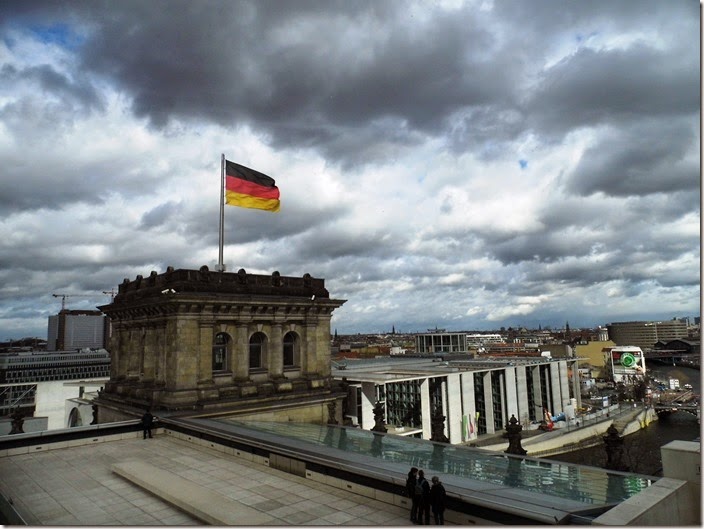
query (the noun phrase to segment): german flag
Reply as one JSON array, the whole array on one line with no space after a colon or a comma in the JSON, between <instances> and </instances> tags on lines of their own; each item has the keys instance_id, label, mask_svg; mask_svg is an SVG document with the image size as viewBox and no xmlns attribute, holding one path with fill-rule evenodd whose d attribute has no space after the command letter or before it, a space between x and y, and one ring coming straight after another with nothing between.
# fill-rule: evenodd
<instances>
[{"instance_id":1,"label":"german flag","mask_svg":"<svg viewBox=\"0 0 704 529\"><path fill-rule=\"evenodd\" d=\"M258 209L274 212L278 212L280 208L279 196L279 190L275 184L275 180L264 174L236 163L227 160L225 169L226 179L225 187L226 191L226 204L240 207Z\"/></svg>"}]
</instances>

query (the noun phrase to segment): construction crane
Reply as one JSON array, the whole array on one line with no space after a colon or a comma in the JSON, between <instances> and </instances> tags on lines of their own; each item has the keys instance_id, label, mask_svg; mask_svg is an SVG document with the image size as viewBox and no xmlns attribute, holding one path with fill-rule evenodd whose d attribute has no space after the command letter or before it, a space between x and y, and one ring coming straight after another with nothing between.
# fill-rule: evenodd
<instances>
[{"instance_id":1,"label":"construction crane","mask_svg":"<svg viewBox=\"0 0 704 529\"><path fill-rule=\"evenodd\" d=\"M58 298L60 297L62 299L62 303L61 310L65 310L66 300L66 298L71 297L80 297L79 295L61 294L57 294L55 293L51 296Z\"/></svg>"},{"instance_id":2,"label":"construction crane","mask_svg":"<svg viewBox=\"0 0 704 529\"><path fill-rule=\"evenodd\" d=\"M65 310L66 306L66 298L73 297L85 298L97 296L101 294L61 294L53 293L52 296L62 299L62 303L61 310ZM110 291L102 291L102 294L111 294L111 301L116 293L114 289Z\"/></svg>"},{"instance_id":3,"label":"construction crane","mask_svg":"<svg viewBox=\"0 0 704 529\"><path fill-rule=\"evenodd\" d=\"M117 293L114 288L109 291L102 291L103 294L110 295L111 297L111 302L114 301L114 298Z\"/></svg>"}]
</instances>

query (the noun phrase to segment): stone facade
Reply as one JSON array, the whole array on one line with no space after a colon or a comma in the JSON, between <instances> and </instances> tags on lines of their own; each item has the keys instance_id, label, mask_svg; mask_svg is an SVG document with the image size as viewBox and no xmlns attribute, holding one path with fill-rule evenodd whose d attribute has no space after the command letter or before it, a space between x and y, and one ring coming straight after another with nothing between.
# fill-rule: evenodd
<instances>
[{"instance_id":1,"label":"stone facade","mask_svg":"<svg viewBox=\"0 0 704 529\"><path fill-rule=\"evenodd\" d=\"M320 417L327 417L327 402L334 398L330 372L330 320L333 311L346 301L330 299L323 280L306 275L301 278L283 277L276 271L271 276L247 274L242 268L237 273L215 272L204 266L197 270L168 268L162 275L154 271L146 278L139 276L133 281L125 279L111 304L99 307L110 319L112 327L109 349L112 357L110 381L98 399L98 404L105 408L99 419L133 415L122 411L147 407L164 410L222 411L228 409L251 410L255 408L310 406L311 399L320 403Z\"/></svg>"}]
</instances>

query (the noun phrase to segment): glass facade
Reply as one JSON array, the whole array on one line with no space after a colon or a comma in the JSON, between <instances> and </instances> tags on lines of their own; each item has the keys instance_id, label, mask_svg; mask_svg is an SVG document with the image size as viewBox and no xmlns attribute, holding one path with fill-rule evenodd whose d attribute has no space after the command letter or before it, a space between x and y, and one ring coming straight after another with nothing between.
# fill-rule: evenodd
<instances>
[{"instance_id":1,"label":"glass facade","mask_svg":"<svg viewBox=\"0 0 704 529\"><path fill-rule=\"evenodd\" d=\"M528 417L531 422L537 420L536 413L535 399L534 388L534 383L532 375L532 371L530 367L526 368L520 368L525 370L526 374L527 399L528 401Z\"/></svg>"},{"instance_id":2,"label":"glass facade","mask_svg":"<svg viewBox=\"0 0 704 529\"><path fill-rule=\"evenodd\" d=\"M551 384L550 386L549 366L539 366L540 377L541 391L541 400L543 409L550 409L550 401L549 397Z\"/></svg>"},{"instance_id":3,"label":"glass facade","mask_svg":"<svg viewBox=\"0 0 704 529\"><path fill-rule=\"evenodd\" d=\"M486 413L486 403L484 393L484 380L483 373L473 373L474 380L475 402L475 408L477 415L477 435L487 434Z\"/></svg>"},{"instance_id":4,"label":"glass facade","mask_svg":"<svg viewBox=\"0 0 704 529\"><path fill-rule=\"evenodd\" d=\"M19 354L13 353L0 355L0 383L22 383L67 380L72 380L84 378L101 378L110 376L110 355L106 350L100 349L85 353L70 353L58 352Z\"/></svg>"},{"instance_id":5,"label":"glass facade","mask_svg":"<svg viewBox=\"0 0 704 529\"><path fill-rule=\"evenodd\" d=\"M466 334L462 333L437 333L433 334L422 334L416 336L416 351L419 353L429 354L442 353L458 353L467 352L467 341Z\"/></svg>"},{"instance_id":6,"label":"glass facade","mask_svg":"<svg viewBox=\"0 0 704 529\"><path fill-rule=\"evenodd\" d=\"M505 428L507 422L504 417L504 411L503 406L506 401L504 387L504 371L491 371L491 387L492 399L493 423L495 431Z\"/></svg>"},{"instance_id":7,"label":"glass facade","mask_svg":"<svg viewBox=\"0 0 704 529\"><path fill-rule=\"evenodd\" d=\"M398 427L417 428L422 428L421 407L421 380L412 380L403 382L389 383L385 385L385 389L387 424L393 425Z\"/></svg>"}]
</instances>

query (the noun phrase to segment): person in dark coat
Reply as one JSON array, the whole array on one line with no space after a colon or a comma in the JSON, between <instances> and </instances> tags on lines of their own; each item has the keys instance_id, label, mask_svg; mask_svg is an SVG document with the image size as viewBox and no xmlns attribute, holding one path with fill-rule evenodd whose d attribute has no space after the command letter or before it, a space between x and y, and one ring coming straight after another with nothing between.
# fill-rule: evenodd
<instances>
[{"instance_id":1,"label":"person in dark coat","mask_svg":"<svg viewBox=\"0 0 704 529\"><path fill-rule=\"evenodd\" d=\"M415 492L417 480L417 476L418 470L416 467L412 467L408 473L408 477L406 483L406 491L408 496L411 500L412 504L410 518L411 522L417 523L419 504L418 500L416 497Z\"/></svg>"},{"instance_id":2,"label":"person in dark coat","mask_svg":"<svg viewBox=\"0 0 704 529\"><path fill-rule=\"evenodd\" d=\"M143 435L143 439L147 439L147 435L152 439L152 434L151 430L153 426L154 417L148 408L142 417Z\"/></svg>"},{"instance_id":3,"label":"person in dark coat","mask_svg":"<svg viewBox=\"0 0 704 529\"><path fill-rule=\"evenodd\" d=\"M430 485L424 475L424 471L419 469L417 483L420 487L422 492L419 501L419 508L417 520L417 524L422 524L429 525L430 521Z\"/></svg>"},{"instance_id":4,"label":"person in dark coat","mask_svg":"<svg viewBox=\"0 0 704 529\"><path fill-rule=\"evenodd\" d=\"M444 487L437 476L432 476L432 486L430 490L430 504L432 509L435 522L436 525L444 525L444 516L446 493Z\"/></svg>"}]
</instances>

